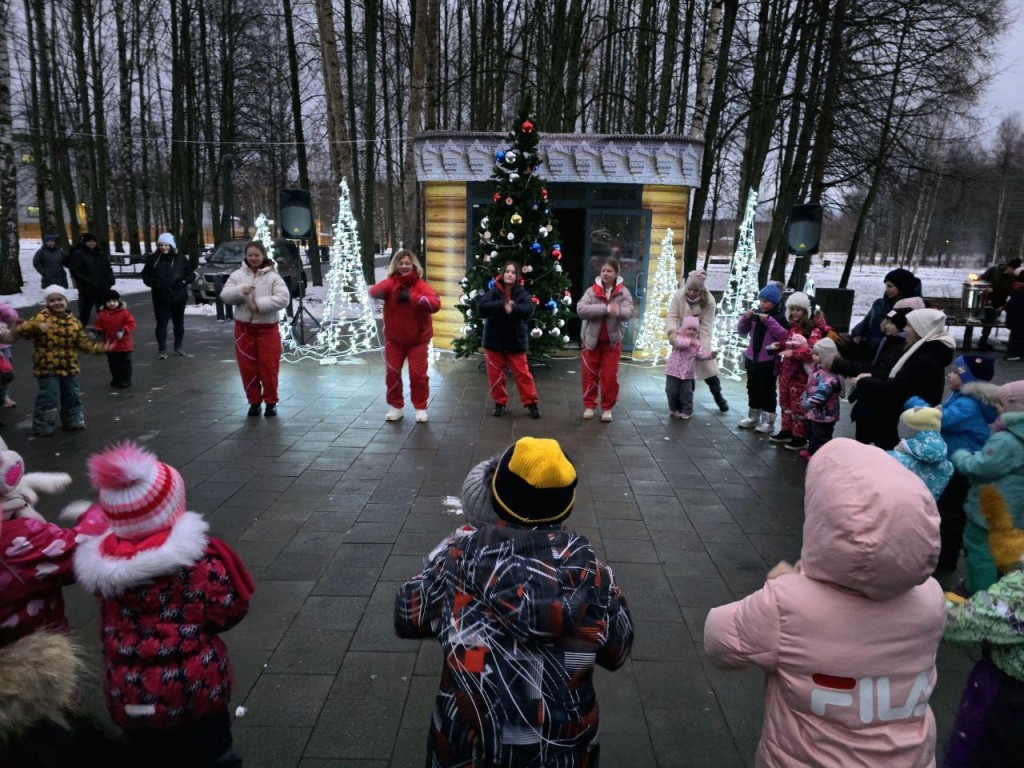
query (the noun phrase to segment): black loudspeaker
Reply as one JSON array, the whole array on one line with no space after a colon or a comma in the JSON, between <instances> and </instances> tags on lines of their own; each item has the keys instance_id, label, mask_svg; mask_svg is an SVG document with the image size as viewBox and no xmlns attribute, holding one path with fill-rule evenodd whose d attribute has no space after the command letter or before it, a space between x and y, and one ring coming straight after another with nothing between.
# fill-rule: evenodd
<instances>
[{"instance_id":1,"label":"black loudspeaker","mask_svg":"<svg viewBox=\"0 0 1024 768\"><path fill-rule=\"evenodd\" d=\"M284 237L299 240L308 238L312 235L313 222L311 208L311 196L309 191L300 189L279 189L278 194L278 211L281 229Z\"/></svg>"},{"instance_id":2,"label":"black loudspeaker","mask_svg":"<svg viewBox=\"0 0 1024 768\"><path fill-rule=\"evenodd\" d=\"M787 242L789 251L799 256L810 255L818 252L823 214L823 209L821 205L813 204L794 205L791 210L787 232Z\"/></svg>"}]
</instances>

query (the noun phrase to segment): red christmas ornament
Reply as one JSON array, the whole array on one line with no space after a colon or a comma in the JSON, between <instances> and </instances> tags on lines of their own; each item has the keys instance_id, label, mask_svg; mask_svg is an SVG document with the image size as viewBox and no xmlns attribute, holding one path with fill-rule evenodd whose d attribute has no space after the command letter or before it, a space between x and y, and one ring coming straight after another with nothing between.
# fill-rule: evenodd
<instances>
[{"instance_id":1,"label":"red christmas ornament","mask_svg":"<svg viewBox=\"0 0 1024 768\"><path fill-rule=\"evenodd\" d=\"M553 259L557 261L561 258L562 254L560 250L556 249L552 251L551 255Z\"/></svg>"},{"instance_id":2,"label":"red christmas ornament","mask_svg":"<svg viewBox=\"0 0 1024 768\"><path fill-rule=\"evenodd\" d=\"M533 296L532 299L533 303L539 305L539 299L535 296Z\"/></svg>"},{"instance_id":3,"label":"red christmas ornament","mask_svg":"<svg viewBox=\"0 0 1024 768\"><path fill-rule=\"evenodd\" d=\"M548 192L546 188L542 188L541 191L542 198L546 200L548 196Z\"/></svg>"},{"instance_id":4,"label":"red christmas ornament","mask_svg":"<svg viewBox=\"0 0 1024 768\"><path fill-rule=\"evenodd\" d=\"M528 120L522 123L521 128L522 132L528 134L533 131L534 127L531 121Z\"/></svg>"},{"instance_id":5,"label":"red christmas ornament","mask_svg":"<svg viewBox=\"0 0 1024 768\"><path fill-rule=\"evenodd\" d=\"M508 207L513 205L513 198L511 197L506 197L505 199L505 203Z\"/></svg>"},{"instance_id":6,"label":"red christmas ornament","mask_svg":"<svg viewBox=\"0 0 1024 768\"><path fill-rule=\"evenodd\" d=\"M501 201L501 197L500 193L496 192L495 192L493 196L494 203L495 202Z\"/></svg>"}]
</instances>

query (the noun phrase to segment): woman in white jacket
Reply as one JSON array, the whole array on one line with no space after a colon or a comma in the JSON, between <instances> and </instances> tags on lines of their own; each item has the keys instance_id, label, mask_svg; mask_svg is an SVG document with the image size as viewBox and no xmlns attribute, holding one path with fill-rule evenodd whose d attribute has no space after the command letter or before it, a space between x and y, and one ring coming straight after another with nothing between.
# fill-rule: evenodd
<instances>
[{"instance_id":1,"label":"woman in white jacket","mask_svg":"<svg viewBox=\"0 0 1024 768\"><path fill-rule=\"evenodd\" d=\"M666 321L666 329L669 340L674 339L685 316L695 316L699 318L698 341L707 349L711 349L711 337L714 326L717 302L705 286L707 276L705 270L693 270L687 276L684 287L677 291L671 301ZM715 359L696 362L696 378L705 381L711 391L717 405L723 414L729 410L728 404L722 393L718 365Z\"/></svg>"},{"instance_id":2,"label":"woman in white jacket","mask_svg":"<svg viewBox=\"0 0 1024 768\"><path fill-rule=\"evenodd\" d=\"M288 305L289 289L277 271L274 262L268 257L265 245L257 239L246 244L244 265L229 276L221 293L221 301L234 306L236 357L249 406L248 417L260 417L262 404L266 402L265 417L275 417L278 399L278 380L282 345L278 322L278 313Z\"/></svg>"}]
</instances>

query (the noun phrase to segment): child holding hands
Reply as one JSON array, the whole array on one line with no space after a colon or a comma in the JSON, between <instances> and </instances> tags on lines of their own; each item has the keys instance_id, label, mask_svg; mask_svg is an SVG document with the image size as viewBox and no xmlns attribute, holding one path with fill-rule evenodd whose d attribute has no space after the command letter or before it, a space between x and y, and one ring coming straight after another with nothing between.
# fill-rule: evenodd
<instances>
[{"instance_id":1,"label":"child holding hands","mask_svg":"<svg viewBox=\"0 0 1024 768\"><path fill-rule=\"evenodd\" d=\"M65 430L85 430L85 421L78 375L80 371L79 350L98 355L109 350L110 344L91 342L78 318L68 312L69 303L66 289L58 285L52 285L43 290L46 306L42 311L17 326L16 334L34 341L33 372L38 381L39 390L33 415L32 431L34 435L43 437L52 435L56 429L58 416Z\"/></svg>"},{"instance_id":2,"label":"child holding hands","mask_svg":"<svg viewBox=\"0 0 1024 768\"><path fill-rule=\"evenodd\" d=\"M840 414L840 403L845 387L843 379L828 368L838 353L837 345L827 337L821 339L814 344L812 354L813 369L809 377L800 401L800 408L804 415L807 446L799 454L803 459L808 459L833 437L834 429Z\"/></svg>"},{"instance_id":3,"label":"child holding hands","mask_svg":"<svg viewBox=\"0 0 1024 768\"><path fill-rule=\"evenodd\" d=\"M696 360L711 360L715 355L703 346L698 339L700 324L699 317L690 315L683 318L678 332L671 341L672 348L666 364L666 390L671 418L688 419L692 417L695 380Z\"/></svg>"},{"instance_id":4,"label":"child holding hands","mask_svg":"<svg viewBox=\"0 0 1024 768\"><path fill-rule=\"evenodd\" d=\"M102 336L105 342L111 346L107 354L108 364L111 375L111 386L119 388L129 388L132 382L132 365L133 335L135 327L135 320L117 291L111 290L105 295L103 305L98 312L93 326Z\"/></svg>"}]
</instances>

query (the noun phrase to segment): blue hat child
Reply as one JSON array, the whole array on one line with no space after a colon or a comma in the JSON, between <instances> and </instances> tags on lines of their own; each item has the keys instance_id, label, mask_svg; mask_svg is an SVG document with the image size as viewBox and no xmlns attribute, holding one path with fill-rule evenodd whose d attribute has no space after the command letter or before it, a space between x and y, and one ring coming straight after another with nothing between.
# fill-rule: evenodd
<instances>
[{"instance_id":1,"label":"blue hat child","mask_svg":"<svg viewBox=\"0 0 1024 768\"><path fill-rule=\"evenodd\" d=\"M962 384L978 381L991 381L995 372L995 364L992 358L979 355L962 355L954 361L954 370L960 378Z\"/></svg>"},{"instance_id":2,"label":"blue hat child","mask_svg":"<svg viewBox=\"0 0 1024 768\"><path fill-rule=\"evenodd\" d=\"M758 299L772 302L774 305L778 306L781 301L781 294L779 288L773 283L768 283L765 287L761 289L758 295Z\"/></svg>"}]
</instances>

